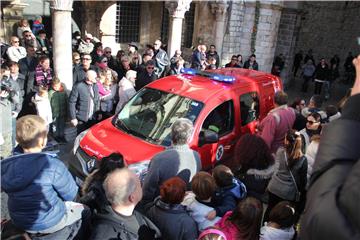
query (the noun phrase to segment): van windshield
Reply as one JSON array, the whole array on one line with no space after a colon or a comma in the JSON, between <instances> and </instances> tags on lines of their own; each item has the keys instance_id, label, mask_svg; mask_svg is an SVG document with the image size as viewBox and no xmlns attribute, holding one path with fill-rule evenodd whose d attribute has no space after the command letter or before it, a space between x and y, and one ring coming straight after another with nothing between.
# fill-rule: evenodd
<instances>
[{"instance_id":1,"label":"van windshield","mask_svg":"<svg viewBox=\"0 0 360 240\"><path fill-rule=\"evenodd\" d=\"M148 88L144 88L134 96L124 107L117 116L114 117L113 124L118 128L127 133L135 136L155 144L166 146L171 146L170 127L174 121L179 118L189 118L194 124L203 107L203 103L184 97L155 89Z\"/></svg>"}]
</instances>

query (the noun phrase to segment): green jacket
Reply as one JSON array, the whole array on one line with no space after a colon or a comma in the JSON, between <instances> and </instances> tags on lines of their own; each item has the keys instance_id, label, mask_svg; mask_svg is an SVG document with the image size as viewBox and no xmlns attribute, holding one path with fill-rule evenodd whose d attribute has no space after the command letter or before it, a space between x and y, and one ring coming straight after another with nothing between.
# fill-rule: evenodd
<instances>
[{"instance_id":1,"label":"green jacket","mask_svg":"<svg viewBox=\"0 0 360 240\"><path fill-rule=\"evenodd\" d=\"M65 88L62 88L65 90L61 91L56 91L52 89L49 92L49 99L52 110L52 114L53 118L67 118L68 112L68 97L66 93Z\"/></svg>"}]
</instances>

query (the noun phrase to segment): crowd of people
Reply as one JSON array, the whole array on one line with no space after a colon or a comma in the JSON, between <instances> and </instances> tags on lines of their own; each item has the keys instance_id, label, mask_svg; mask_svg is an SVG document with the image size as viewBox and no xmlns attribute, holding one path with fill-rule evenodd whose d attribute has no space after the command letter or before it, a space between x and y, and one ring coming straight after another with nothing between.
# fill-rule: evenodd
<instances>
[{"instance_id":1,"label":"crowd of people","mask_svg":"<svg viewBox=\"0 0 360 240\"><path fill-rule=\"evenodd\" d=\"M243 239L253 240L288 239L318 239L335 231L338 240L350 236L359 236L359 217L356 213L356 197L359 191L354 186L359 178L359 151L354 144L359 136L350 131L359 130L360 62L360 56L352 62L357 74L354 88L339 106L330 105L322 110L322 98L318 93L311 97L308 104L301 98L289 104L287 94L282 91L275 92L274 107L258 125L255 134L243 134L236 144L232 166L218 165L209 172L202 171L200 155L187 145L194 131L192 121L182 118L178 119L171 125L171 137L172 145L152 158L145 178L141 179L127 167L126 161L120 153L114 153L102 159L98 168L89 175L80 190L66 167L55 154L43 152L47 144L49 134L59 142L65 142L64 127L67 120L81 132L99 121L120 111L124 104L146 84L168 74L177 74L186 64L179 49L171 59L162 48L162 40L157 40L141 54L136 43L128 43L128 52L120 50L114 58L110 47L104 47L88 33L83 40L79 33L74 33L73 43L74 85L68 97L65 87L54 74L51 67L51 41L44 36L41 21L31 30L23 20L20 26L22 48L18 36L11 37L11 45L6 52L7 57L1 67L1 90L2 130L7 129L9 134L1 133L2 142L9 141L15 147L11 156L1 161L1 188L9 197L8 206L12 224L24 232L24 236L34 239L187 239L215 239L220 240ZM220 63L215 46L211 45L208 53L205 45L200 45L193 53L190 63L192 68L201 70L218 68ZM257 70L256 56L252 55L243 64L241 55L234 55L225 67L242 67ZM334 229L326 229L326 214L334 218ZM333 138L336 130L347 131L347 135L340 138L341 142ZM337 160L343 158L345 163L336 172ZM331 154L324 149L348 149ZM333 182L332 177L337 180L333 189L326 183ZM340 190L348 198L337 195ZM323 220L314 224L314 218ZM330 197L326 194L325 189L332 193ZM304 211L305 205L312 212ZM317 210L323 201L327 203ZM342 173L349 173L348 179ZM343 186L350 192L343 192ZM346 221L346 229L341 229Z\"/></svg>"}]
</instances>

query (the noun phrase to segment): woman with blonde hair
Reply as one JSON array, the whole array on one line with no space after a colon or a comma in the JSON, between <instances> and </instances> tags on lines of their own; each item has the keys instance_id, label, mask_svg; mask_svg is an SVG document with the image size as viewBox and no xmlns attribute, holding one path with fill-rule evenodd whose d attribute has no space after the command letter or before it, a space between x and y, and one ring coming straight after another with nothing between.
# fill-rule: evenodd
<instances>
[{"instance_id":1,"label":"woman with blonde hair","mask_svg":"<svg viewBox=\"0 0 360 240\"><path fill-rule=\"evenodd\" d=\"M278 166L276 171L270 181L268 186L269 198L268 207L265 213L264 221L267 221L271 210L276 204L282 201L288 201L296 205L297 214L300 214L303 209L304 198L307 179L307 160L302 151L302 140L299 132L292 130L288 130L285 137L284 146L279 148L276 154L275 161Z\"/></svg>"}]
</instances>

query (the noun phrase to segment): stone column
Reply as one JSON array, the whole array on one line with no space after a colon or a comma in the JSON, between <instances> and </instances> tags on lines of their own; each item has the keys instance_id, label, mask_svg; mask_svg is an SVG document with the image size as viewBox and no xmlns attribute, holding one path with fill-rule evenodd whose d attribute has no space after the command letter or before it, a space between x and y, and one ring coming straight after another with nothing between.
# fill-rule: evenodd
<instances>
[{"instance_id":1,"label":"stone column","mask_svg":"<svg viewBox=\"0 0 360 240\"><path fill-rule=\"evenodd\" d=\"M53 56L54 70L55 74L65 85L68 90L72 89L73 82L72 65L72 38L71 34L72 34L71 26L72 20L71 16L73 0L53 0L51 1L53 32Z\"/></svg>"},{"instance_id":2,"label":"stone column","mask_svg":"<svg viewBox=\"0 0 360 240\"><path fill-rule=\"evenodd\" d=\"M258 18L254 22L254 32L256 28L256 35L252 40L255 44L255 53L257 56L257 61L259 64L259 70L266 72L271 72L272 63L273 63L277 39L280 20L281 15L283 7L283 1L273 1L269 2L264 0L260 2L260 6Z\"/></svg>"},{"instance_id":3,"label":"stone column","mask_svg":"<svg viewBox=\"0 0 360 240\"><path fill-rule=\"evenodd\" d=\"M215 27L215 41L214 43L215 45L220 59L222 59L222 49L224 37L225 29L225 25L227 14L226 15L227 11L229 5L226 0L223 1L221 0L220 1L216 1L210 4L211 10L213 14L214 14L216 18Z\"/></svg>"},{"instance_id":4,"label":"stone column","mask_svg":"<svg viewBox=\"0 0 360 240\"><path fill-rule=\"evenodd\" d=\"M173 56L176 50L180 50L181 48L182 28L182 24L185 14L185 12L189 10L190 6L191 0L177 0L179 1L171 2L165 2L165 6L169 11L170 18L169 27L168 51L169 58Z\"/></svg>"}]
</instances>

